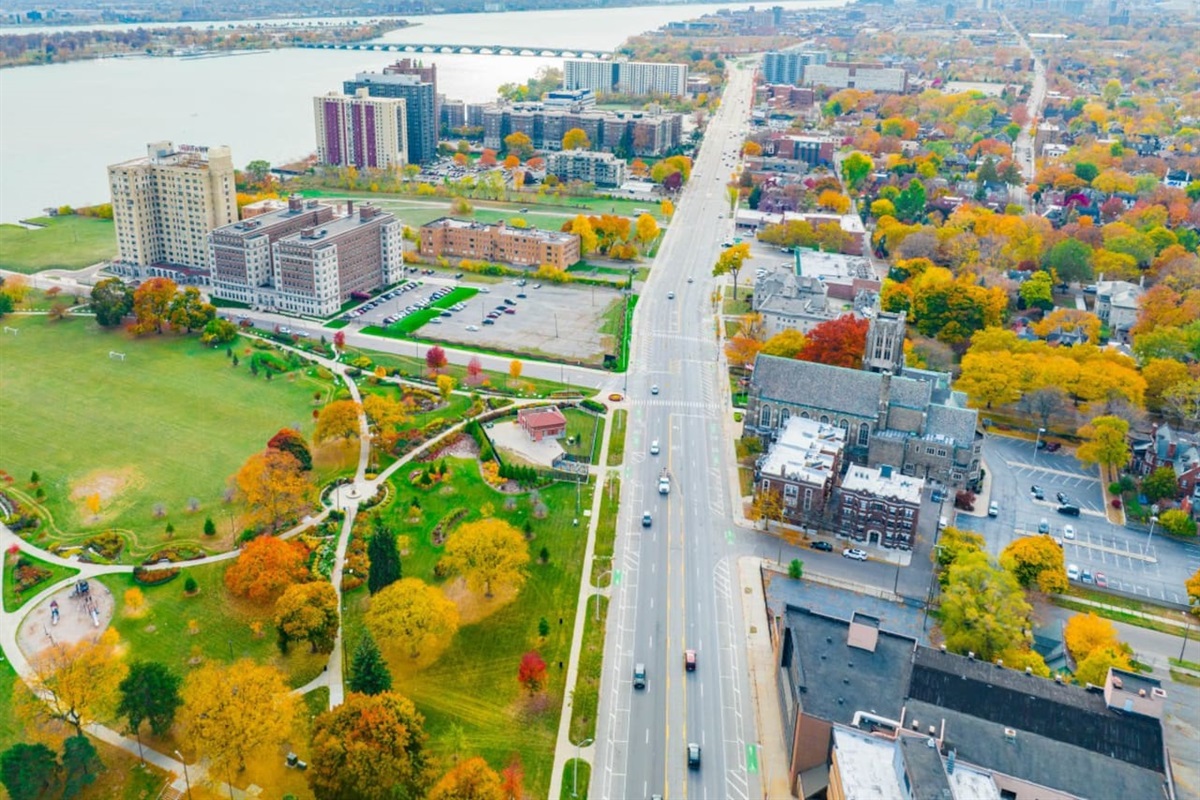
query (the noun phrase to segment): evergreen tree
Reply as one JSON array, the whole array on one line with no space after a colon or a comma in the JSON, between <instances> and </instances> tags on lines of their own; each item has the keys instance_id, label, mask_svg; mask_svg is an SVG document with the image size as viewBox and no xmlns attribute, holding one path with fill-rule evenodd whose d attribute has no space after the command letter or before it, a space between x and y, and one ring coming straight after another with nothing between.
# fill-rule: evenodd
<instances>
[{"instance_id":1,"label":"evergreen tree","mask_svg":"<svg viewBox=\"0 0 1200 800\"><path fill-rule=\"evenodd\" d=\"M46 795L56 783L59 767L56 754L42 743L33 744L17 743L0 754L0 779L12 800L35 800Z\"/></svg>"},{"instance_id":2,"label":"evergreen tree","mask_svg":"<svg viewBox=\"0 0 1200 800\"><path fill-rule=\"evenodd\" d=\"M370 562L368 578L368 590L373 595L402 577L402 566L399 555L395 533L381 523L380 518L376 516L375 531L368 544L368 555Z\"/></svg>"},{"instance_id":3,"label":"evergreen tree","mask_svg":"<svg viewBox=\"0 0 1200 800\"><path fill-rule=\"evenodd\" d=\"M104 768L92 743L86 736L76 735L67 739L64 744L62 760L64 773L63 798L73 798L96 780L97 773Z\"/></svg>"},{"instance_id":4,"label":"evergreen tree","mask_svg":"<svg viewBox=\"0 0 1200 800\"><path fill-rule=\"evenodd\" d=\"M392 678L380 651L370 633L365 633L358 645L352 658L347 686L351 691L369 695L375 695L392 690Z\"/></svg>"},{"instance_id":5,"label":"evergreen tree","mask_svg":"<svg viewBox=\"0 0 1200 800\"><path fill-rule=\"evenodd\" d=\"M119 715L127 720L132 731L136 732L143 721L147 721L155 736L165 736L173 724L177 709L183 704L180 695L181 678L162 663L137 661L132 664L128 673L119 685L120 699L117 711Z\"/></svg>"}]
</instances>

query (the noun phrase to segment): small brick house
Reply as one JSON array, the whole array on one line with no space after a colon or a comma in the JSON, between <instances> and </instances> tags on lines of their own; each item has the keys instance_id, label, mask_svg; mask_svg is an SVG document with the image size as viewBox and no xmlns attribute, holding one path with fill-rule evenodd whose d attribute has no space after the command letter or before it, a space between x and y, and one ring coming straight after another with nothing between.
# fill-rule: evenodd
<instances>
[{"instance_id":1,"label":"small brick house","mask_svg":"<svg viewBox=\"0 0 1200 800\"><path fill-rule=\"evenodd\" d=\"M567 421L564 414L556 407L548 407L519 409L517 423L529 436L533 442L539 442L546 438L560 438L566 435Z\"/></svg>"}]
</instances>

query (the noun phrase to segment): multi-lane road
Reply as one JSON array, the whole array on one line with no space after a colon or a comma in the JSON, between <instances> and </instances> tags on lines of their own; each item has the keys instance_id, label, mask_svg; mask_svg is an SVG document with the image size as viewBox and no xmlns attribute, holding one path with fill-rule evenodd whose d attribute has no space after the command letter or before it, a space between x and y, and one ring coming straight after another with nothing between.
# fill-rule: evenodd
<instances>
[{"instance_id":1,"label":"multi-lane road","mask_svg":"<svg viewBox=\"0 0 1200 800\"><path fill-rule=\"evenodd\" d=\"M733 68L721 107L711 120L691 175L637 307L628 391L631 405L605 657L591 796L601 798L747 798L759 795L753 712L750 704L735 560L737 534L733 525L732 448L727 392L721 370L711 294L715 284L710 271L732 229L726 185L748 121L753 71ZM687 748L690 742L701 746L700 768L688 767ZM634 666L645 664L647 688L633 689ZM696 650L697 670L685 672L684 653ZM670 494L658 493L660 475L670 476ZM650 527L642 527L643 512L652 514ZM649 453L653 440L660 442L659 455Z\"/></svg>"}]
</instances>

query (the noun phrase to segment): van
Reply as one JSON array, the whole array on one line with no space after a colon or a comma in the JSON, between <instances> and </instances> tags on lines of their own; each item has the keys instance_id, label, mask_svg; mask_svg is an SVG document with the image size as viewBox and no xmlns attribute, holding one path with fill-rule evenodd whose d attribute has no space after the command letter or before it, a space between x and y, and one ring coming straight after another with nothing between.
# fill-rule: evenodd
<instances>
[{"instance_id":1,"label":"van","mask_svg":"<svg viewBox=\"0 0 1200 800\"><path fill-rule=\"evenodd\" d=\"M937 529L939 532L945 528L949 525L949 519L945 516L940 516Z\"/></svg>"}]
</instances>

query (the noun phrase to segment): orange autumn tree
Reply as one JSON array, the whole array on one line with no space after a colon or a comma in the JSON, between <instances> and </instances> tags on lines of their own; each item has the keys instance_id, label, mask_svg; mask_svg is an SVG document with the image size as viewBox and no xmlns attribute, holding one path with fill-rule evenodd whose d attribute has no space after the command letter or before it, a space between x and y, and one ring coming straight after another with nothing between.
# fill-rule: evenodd
<instances>
[{"instance_id":1,"label":"orange autumn tree","mask_svg":"<svg viewBox=\"0 0 1200 800\"><path fill-rule=\"evenodd\" d=\"M259 603L275 602L290 586L308 579L307 550L300 542L283 540L273 536L261 536L250 541L233 564L225 572L224 579L227 589L235 595Z\"/></svg>"},{"instance_id":2,"label":"orange autumn tree","mask_svg":"<svg viewBox=\"0 0 1200 800\"><path fill-rule=\"evenodd\" d=\"M272 532L300 516L310 507L313 487L309 476L295 456L282 450L269 449L251 456L237 473L234 479L238 492L246 505L245 515L252 524L267 528Z\"/></svg>"}]
</instances>

